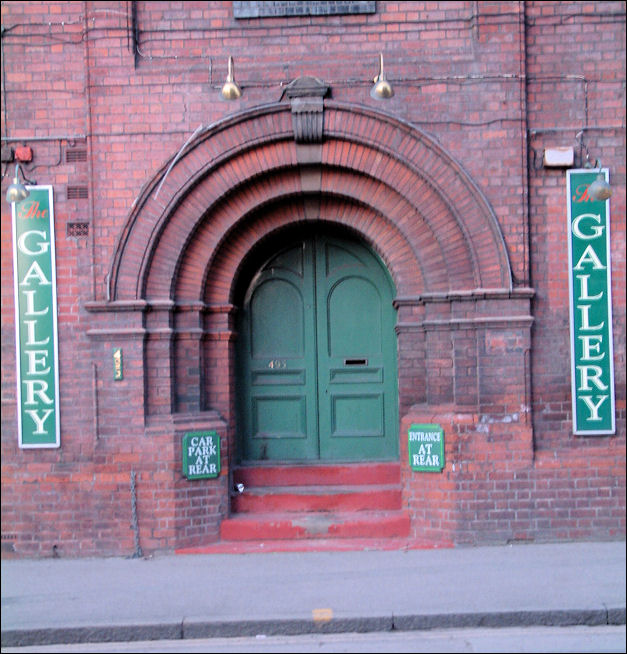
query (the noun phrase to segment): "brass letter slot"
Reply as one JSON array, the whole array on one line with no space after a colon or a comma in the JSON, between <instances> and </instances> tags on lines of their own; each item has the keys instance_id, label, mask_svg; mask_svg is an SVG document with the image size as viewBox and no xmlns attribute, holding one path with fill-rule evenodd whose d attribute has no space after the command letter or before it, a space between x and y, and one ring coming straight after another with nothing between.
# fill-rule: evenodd
<instances>
[{"instance_id":1,"label":"brass letter slot","mask_svg":"<svg viewBox=\"0 0 627 654\"><path fill-rule=\"evenodd\" d=\"M344 361L344 365L349 366L363 366L368 364L368 359L364 358L355 358L353 359L345 359Z\"/></svg>"}]
</instances>

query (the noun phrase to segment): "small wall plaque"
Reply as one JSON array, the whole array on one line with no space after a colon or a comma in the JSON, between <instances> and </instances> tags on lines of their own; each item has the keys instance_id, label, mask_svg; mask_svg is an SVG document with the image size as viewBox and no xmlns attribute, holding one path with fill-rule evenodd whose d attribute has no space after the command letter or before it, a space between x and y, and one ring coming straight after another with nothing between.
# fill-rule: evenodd
<instances>
[{"instance_id":1,"label":"small wall plaque","mask_svg":"<svg viewBox=\"0 0 627 654\"><path fill-rule=\"evenodd\" d=\"M411 468L415 471L425 471L438 472L442 470L444 466L444 435L443 430L440 425L432 424L412 424L408 432L408 441L409 461Z\"/></svg>"},{"instance_id":2,"label":"small wall plaque","mask_svg":"<svg viewBox=\"0 0 627 654\"><path fill-rule=\"evenodd\" d=\"M121 348L114 348L113 353L114 375L113 377L114 381L118 381L123 380L123 357Z\"/></svg>"}]
</instances>

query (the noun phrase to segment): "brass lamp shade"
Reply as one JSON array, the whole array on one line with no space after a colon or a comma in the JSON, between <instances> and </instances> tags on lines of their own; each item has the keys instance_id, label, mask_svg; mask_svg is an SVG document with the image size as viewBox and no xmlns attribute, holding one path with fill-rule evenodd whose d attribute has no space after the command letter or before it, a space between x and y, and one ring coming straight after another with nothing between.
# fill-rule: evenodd
<instances>
[{"instance_id":1,"label":"brass lamp shade","mask_svg":"<svg viewBox=\"0 0 627 654\"><path fill-rule=\"evenodd\" d=\"M18 178L19 164L16 164L13 182L7 189L6 199L8 203L12 204L23 200L28 197L30 193L24 184L20 183Z\"/></svg>"},{"instance_id":2,"label":"brass lamp shade","mask_svg":"<svg viewBox=\"0 0 627 654\"><path fill-rule=\"evenodd\" d=\"M593 200L602 201L609 199L612 194L612 188L605 179L604 174L600 173L599 174L593 183L589 185L588 194Z\"/></svg>"},{"instance_id":3,"label":"brass lamp shade","mask_svg":"<svg viewBox=\"0 0 627 654\"><path fill-rule=\"evenodd\" d=\"M233 69L233 58L230 56L228 60L228 72L226 81L221 90L221 96L226 100L233 100L241 98L242 93L240 88L234 80Z\"/></svg>"},{"instance_id":4,"label":"brass lamp shade","mask_svg":"<svg viewBox=\"0 0 627 654\"><path fill-rule=\"evenodd\" d=\"M394 92L391 85L387 80L383 68L383 56L381 52L379 56L380 68L379 74L373 80L374 84L370 93L371 97L378 100L387 99L393 96Z\"/></svg>"}]
</instances>

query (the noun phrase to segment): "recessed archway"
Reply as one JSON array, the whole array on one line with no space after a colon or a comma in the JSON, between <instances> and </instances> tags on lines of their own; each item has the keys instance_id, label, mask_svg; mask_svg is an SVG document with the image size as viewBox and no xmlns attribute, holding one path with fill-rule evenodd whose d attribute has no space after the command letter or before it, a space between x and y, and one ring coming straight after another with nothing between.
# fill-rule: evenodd
<instances>
[{"instance_id":1,"label":"recessed archway","mask_svg":"<svg viewBox=\"0 0 627 654\"><path fill-rule=\"evenodd\" d=\"M395 341L397 356L396 450L402 458L392 463L398 475L406 449L401 432L416 407L476 407L491 400L491 387L480 384L489 356L484 347L492 325L514 328L522 341L528 332L527 294L514 289L505 243L491 207L466 171L423 132L382 112L320 99L315 134L304 134L289 103L269 105L238 114L198 132L143 189L119 237L107 277L107 301L90 307L92 311L107 311L136 343L141 361L146 435L160 434L176 448L185 429L217 429L221 435L223 471L219 483L221 493L207 487L205 498L220 522L228 512L236 456L236 400L238 385L235 359L241 290L256 253L280 234L310 226L343 229L377 256L393 281L396 323L385 336ZM522 358L507 356L517 390L526 383ZM172 490L180 510L190 517L186 485L177 483ZM205 521L205 509L192 511L199 521ZM180 466L176 460L168 463L177 477Z\"/></svg>"},{"instance_id":2,"label":"recessed archway","mask_svg":"<svg viewBox=\"0 0 627 654\"><path fill-rule=\"evenodd\" d=\"M380 257L397 287L400 410L428 397L424 331L424 318L445 319L451 298L473 299L489 293L508 298L513 288L508 256L496 217L481 192L464 169L421 131L382 112L325 101L323 133L316 143L297 142L289 103L279 103L240 113L202 131L155 176L138 199L119 239L108 278L111 307L140 303L146 315L145 375L147 415L184 413L215 409L233 426L233 347L237 284L243 260L262 241L283 228L320 221L349 228ZM437 381L440 396L453 392Z\"/></svg>"}]
</instances>

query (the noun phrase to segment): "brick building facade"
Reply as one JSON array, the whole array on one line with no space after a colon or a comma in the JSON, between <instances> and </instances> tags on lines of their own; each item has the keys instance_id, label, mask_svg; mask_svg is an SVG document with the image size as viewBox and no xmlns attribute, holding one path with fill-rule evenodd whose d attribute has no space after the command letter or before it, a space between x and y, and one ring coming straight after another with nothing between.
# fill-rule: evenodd
<instances>
[{"instance_id":1,"label":"brick building facade","mask_svg":"<svg viewBox=\"0 0 627 654\"><path fill-rule=\"evenodd\" d=\"M267 541L367 538L427 547L527 541L625 538L625 7L623 2L10 2L2 2L2 164L4 197L17 162L27 180L51 187L54 200L60 428L59 447L19 447L11 206L2 201L2 556L83 556L185 550L241 539ZM599 161L609 170L615 424L612 433L573 434L566 172ZM218 435L220 474L195 480L182 473L183 437L200 432ZM410 466L408 435L416 425L438 425L445 437L444 468L423 473ZM380 55L394 96L382 99L370 95ZM229 101L220 96L230 56L241 97ZM381 339L354 351L360 323ZM543 154L558 149L574 160L558 167L547 165ZM345 294L333 270L355 268ZM120 379L115 376L113 353L120 355Z\"/></svg>"}]
</instances>

